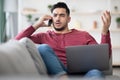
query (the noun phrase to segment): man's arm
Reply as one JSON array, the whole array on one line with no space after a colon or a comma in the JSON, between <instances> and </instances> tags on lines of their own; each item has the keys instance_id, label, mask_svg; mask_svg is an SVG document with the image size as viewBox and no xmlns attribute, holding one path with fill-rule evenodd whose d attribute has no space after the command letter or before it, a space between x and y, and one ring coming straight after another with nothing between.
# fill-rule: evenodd
<instances>
[{"instance_id":1,"label":"man's arm","mask_svg":"<svg viewBox=\"0 0 120 80\"><path fill-rule=\"evenodd\" d=\"M22 31L18 34L17 35L15 38L16 40L20 40L21 38L26 37L30 38L30 37L33 33L35 30L32 26L29 26L29 27Z\"/></svg>"},{"instance_id":2,"label":"man's arm","mask_svg":"<svg viewBox=\"0 0 120 80\"><path fill-rule=\"evenodd\" d=\"M44 15L46 16L41 17L36 23L24 30L19 33L15 38L17 40L19 40L24 37L27 37L32 39L32 37L35 37L31 35L40 27L48 27L48 25L43 22L50 19L51 19L53 18L49 15Z\"/></svg>"},{"instance_id":3,"label":"man's arm","mask_svg":"<svg viewBox=\"0 0 120 80\"><path fill-rule=\"evenodd\" d=\"M107 34L102 34L101 43L101 44L106 43L109 45L109 57L111 57L112 51L112 47L111 42L110 33L109 30Z\"/></svg>"},{"instance_id":4,"label":"man's arm","mask_svg":"<svg viewBox=\"0 0 120 80\"><path fill-rule=\"evenodd\" d=\"M112 52L111 45L111 41L109 29L111 22L111 16L109 11L105 11L102 16L101 15L103 25L102 32L101 44L104 43L108 43L109 45L109 57L110 57Z\"/></svg>"}]
</instances>

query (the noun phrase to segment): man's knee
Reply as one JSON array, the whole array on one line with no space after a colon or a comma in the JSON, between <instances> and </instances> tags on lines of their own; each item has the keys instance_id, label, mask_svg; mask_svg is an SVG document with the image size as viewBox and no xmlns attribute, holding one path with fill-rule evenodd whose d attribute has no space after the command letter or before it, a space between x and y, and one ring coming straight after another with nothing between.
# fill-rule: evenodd
<instances>
[{"instance_id":1,"label":"man's knee","mask_svg":"<svg viewBox=\"0 0 120 80\"><path fill-rule=\"evenodd\" d=\"M38 47L39 52L43 52L47 51L50 47L48 44L40 44Z\"/></svg>"},{"instance_id":2,"label":"man's knee","mask_svg":"<svg viewBox=\"0 0 120 80\"><path fill-rule=\"evenodd\" d=\"M38 48L42 49L45 48L43 49L49 48L51 47L47 44L40 44L38 47Z\"/></svg>"},{"instance_id":3,"label":"man's knee","mask_svg":"<svg viewBox=\"0 0 120 80\"><path fill-rule=\"evenodd\" d=\"M102 72L101 71L97 69L93 69L93 70L88 71L93 74L102 74Z\"/></svg>"},{"instance_id":4,"label":"man's knee","mask_svg":"<svg viewBox=\"0 0 120 80\"><path fill-rule=\"evenodd\" d=\"M41 55L45 55L52 54L54 53L53 49L47 44L41 44L38 46L38 50Z\"/></svg>"},{"instance_id":5,"label":"man's knee","mask_svg":"<svg viewBox=\"0 0 120 80\"><path fill-rule=\"evenodd\" d=\"M103 75L101 71L97 69L92 69L94 70L90 70L85 76L86 77L99 77L97 78L102 77L103 77Z\"/></svg>"}]
</instances>

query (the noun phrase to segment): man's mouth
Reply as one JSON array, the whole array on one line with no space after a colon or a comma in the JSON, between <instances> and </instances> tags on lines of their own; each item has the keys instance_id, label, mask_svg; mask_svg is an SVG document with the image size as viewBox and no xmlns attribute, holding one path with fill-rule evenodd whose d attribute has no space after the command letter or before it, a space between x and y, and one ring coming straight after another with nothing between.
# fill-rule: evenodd
<instances>
[{"instance_id":1,"label":"man's mouth","mask_svg":"<svg viewBox=\"0 0 120 80\"><path fill-rule=\"evenodd\" d=\"M54 23L57 25L58 25L62 24L59 22Z\"/></svg>"}]
</instances>

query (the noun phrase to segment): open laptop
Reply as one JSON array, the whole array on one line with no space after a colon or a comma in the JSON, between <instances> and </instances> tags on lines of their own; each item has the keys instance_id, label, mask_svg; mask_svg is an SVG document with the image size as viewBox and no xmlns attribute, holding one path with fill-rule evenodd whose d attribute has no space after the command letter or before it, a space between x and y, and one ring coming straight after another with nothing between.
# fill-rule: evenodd
<instances>
[{"instance_id":1,"label":"open laptop","mask_svg":"<svg viewBox=\"0 0 120 80\"><path fill-rule=\"evenodd\" d=\"M66 47L67 64L68 72L68 73L72 74L76 73L75 74L88 72L89 70L93 69L97 69L102 71L104 70L108 70L109 68L109 51L108 44L93 44L91 45L86 45L76 46L72 46Z\"/></svg>"}]
</instances>

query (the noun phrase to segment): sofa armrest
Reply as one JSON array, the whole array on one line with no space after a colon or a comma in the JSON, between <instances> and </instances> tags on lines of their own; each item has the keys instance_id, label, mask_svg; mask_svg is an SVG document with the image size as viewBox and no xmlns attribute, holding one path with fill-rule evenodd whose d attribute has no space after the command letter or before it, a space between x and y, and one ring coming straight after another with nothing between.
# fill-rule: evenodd
<instances>
[{"instance_id":1,"label":"sofa armrest","mask_svg":"<svg viewBox=\"0 0 120 80\"><path fill-rule=\"evenodd\" d=\"M36 46L33 42L33 41L26 37L24 38L22 38L19 42L25 45L34 62L35 65L38 71L41 75L47 75L47 70L43 60L42 59L42 58L38 51Z\"/></svg>"},{"instance_id":2,"label":"sofa armrest","mask_svg":"<svg viewBox=\"0 0 120 80\"><path fill-rule=\"evenodd\" d=\"M39 75L38 71L35 65L34 66L34 62L25 46L17 41L15 40L11 40L1 45L0 46L0 75Z\"/></svg>"},{"instance_id":3,"label":"sofa armrest","mask_svg":"<svg viewBox=\"0 0 120 80\"><path fill-rule=\"evenodd\" d=\"M109 62L109 69L102 72L106 75L112 75L113 74L112 61L112 57L111 55Z\"/></svg>"}]
</instances>

